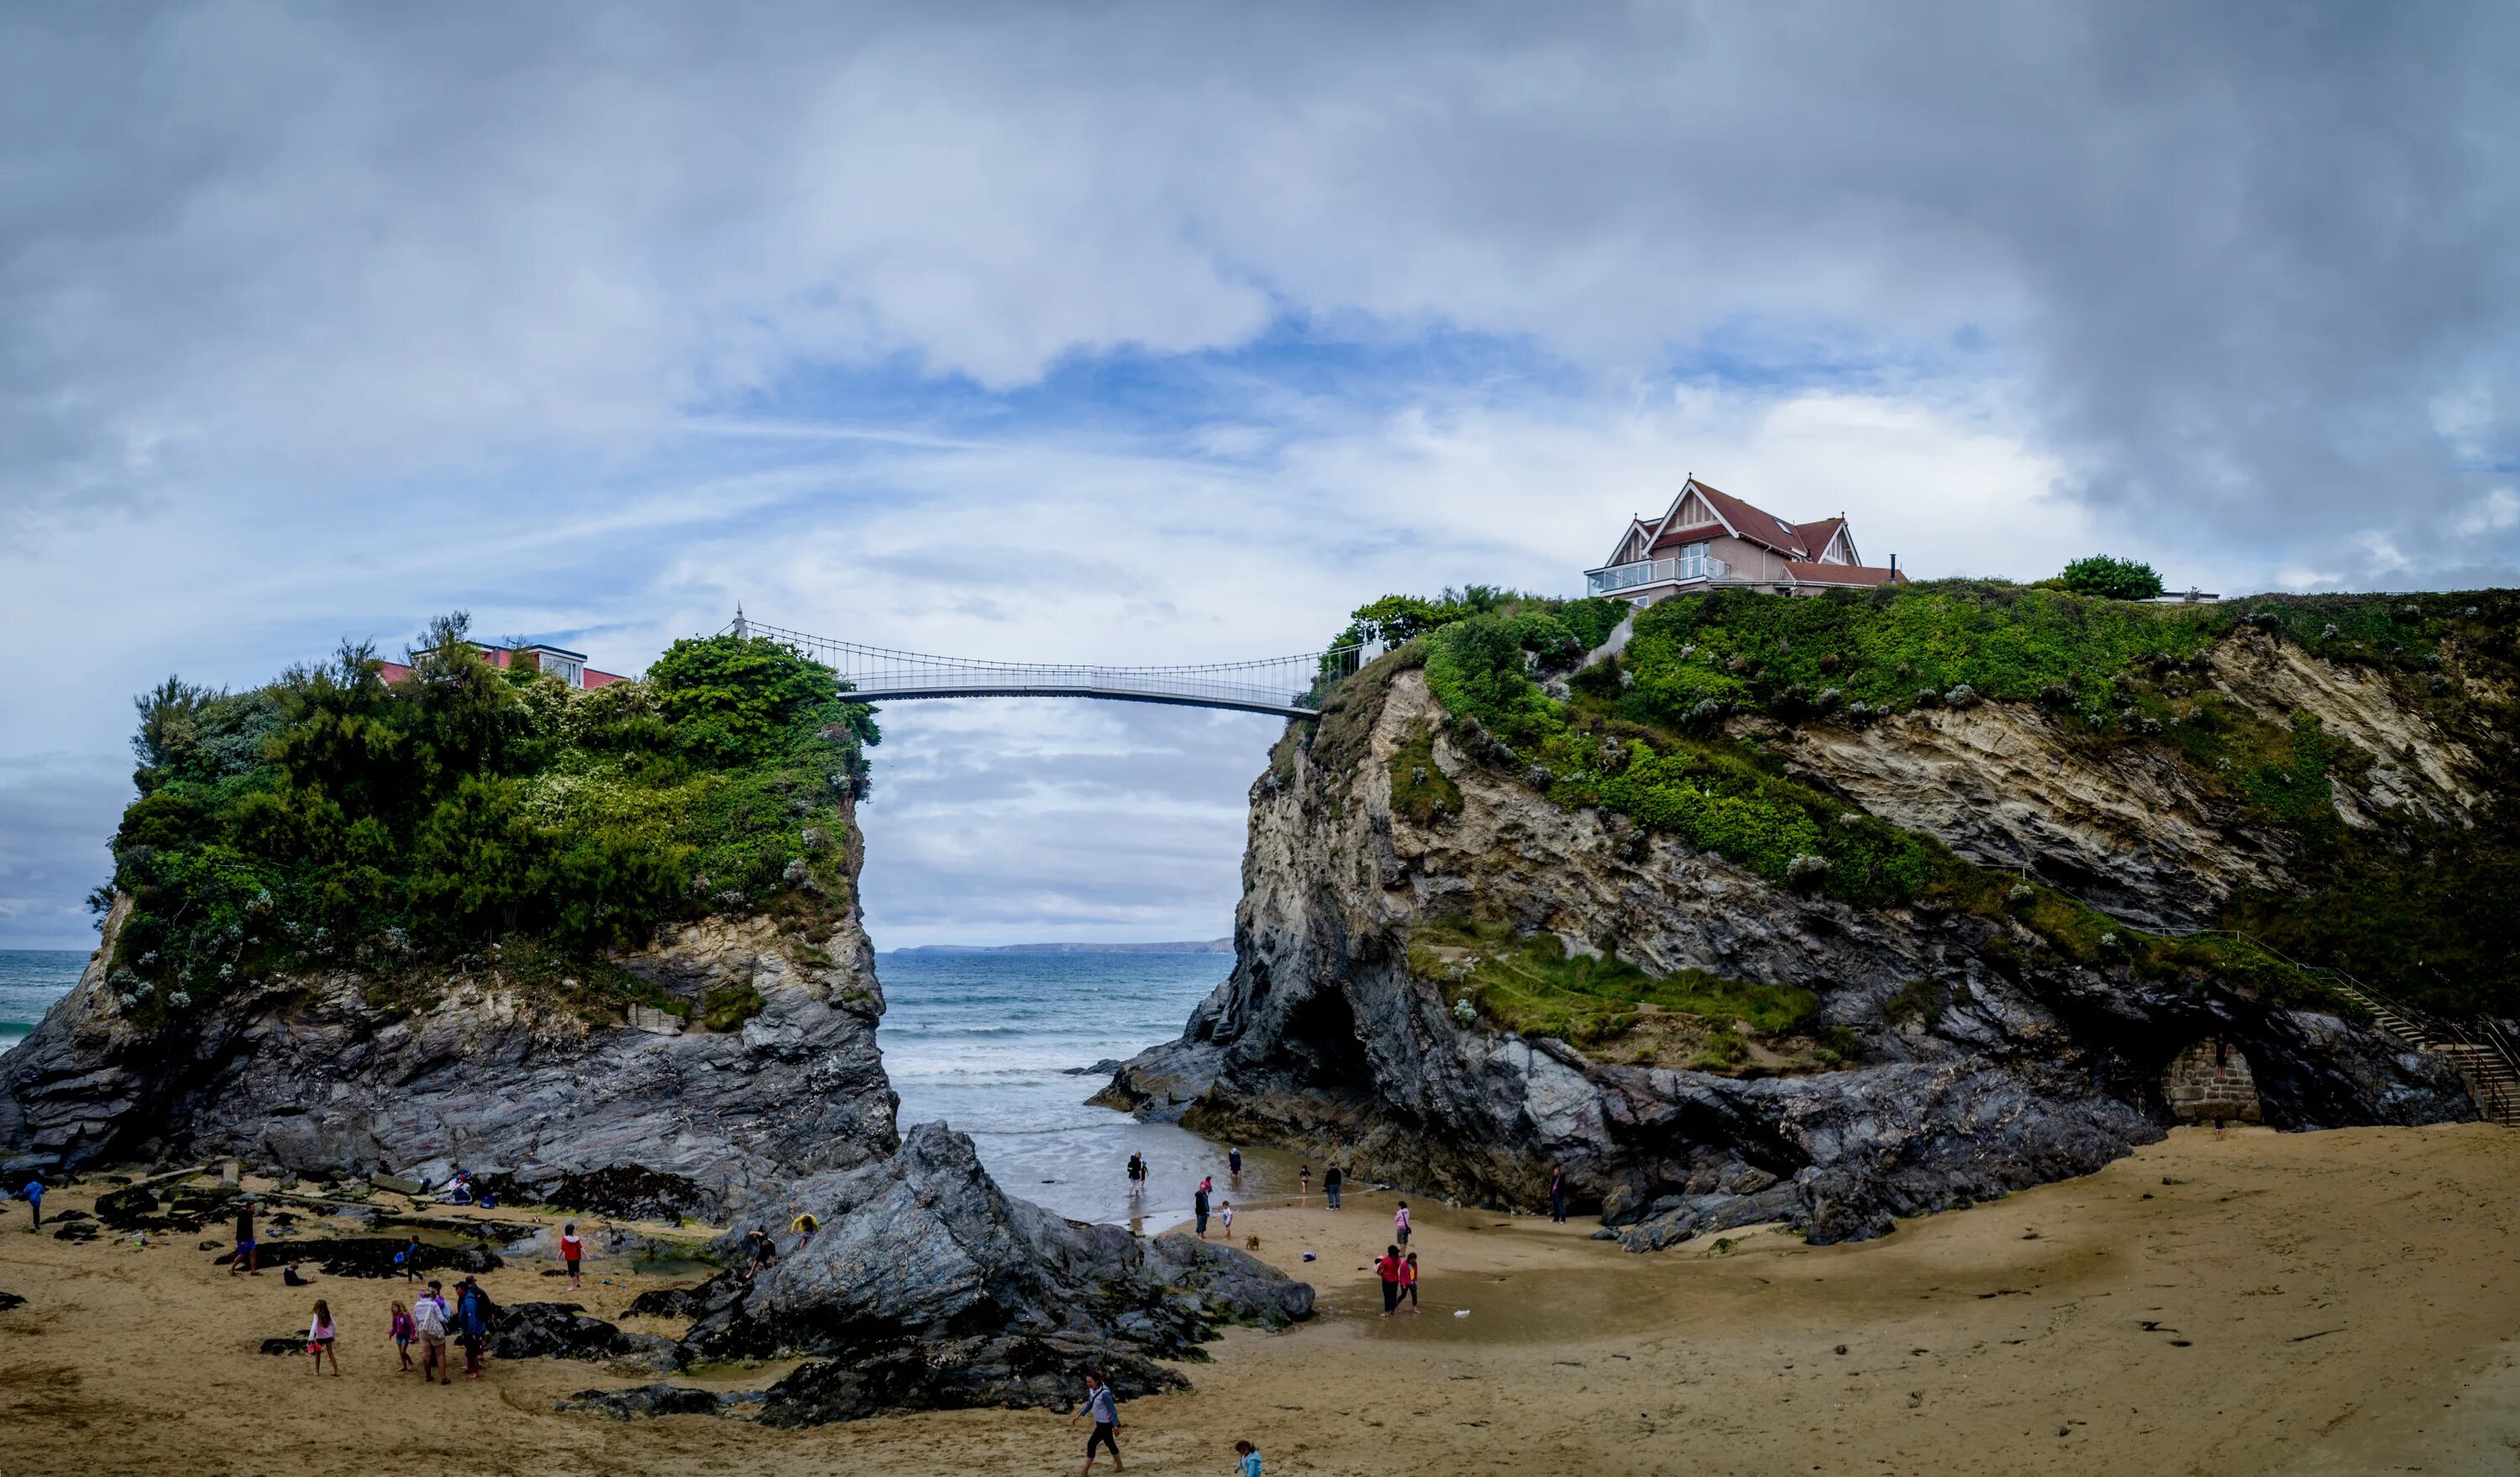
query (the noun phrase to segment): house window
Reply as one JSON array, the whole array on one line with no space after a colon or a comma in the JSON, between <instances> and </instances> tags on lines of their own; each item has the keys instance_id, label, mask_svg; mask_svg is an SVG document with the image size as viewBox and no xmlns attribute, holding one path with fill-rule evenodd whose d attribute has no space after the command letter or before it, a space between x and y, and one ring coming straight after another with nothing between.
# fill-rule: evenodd
<instances>
[{"instance_id":1,"label":"house window","mask_svg":"<svg viewBox=\"0 0 2520 1477\"><path fill-rule=\"evenodd\" d=\"M1713 572L1708 544L1700 543L1684 546L1679 559L1678 578L1685 580L1696 580L1710 578Z\"/></svg>"}]
</instances>

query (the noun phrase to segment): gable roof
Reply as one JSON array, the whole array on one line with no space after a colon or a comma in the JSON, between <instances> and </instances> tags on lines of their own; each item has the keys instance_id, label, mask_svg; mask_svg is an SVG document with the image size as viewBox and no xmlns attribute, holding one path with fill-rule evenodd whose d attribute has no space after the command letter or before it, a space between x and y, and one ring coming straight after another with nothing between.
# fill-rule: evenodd
<instances>
[{"instance_id":1,"label":"gable roof","mask_svg":"<svg viewBox=\"0 0 2520 1477\"><path fill-rule=\"evenodd\" d=\"M1796 525L1691 476L1688 479L1661 521L1655 525L1655 542L1680 529L1674 522L1694 492L1730 533L1795 559L1820 560L1844 519L1834 518L1812 524Z\"/></svg>"}]
</instances>

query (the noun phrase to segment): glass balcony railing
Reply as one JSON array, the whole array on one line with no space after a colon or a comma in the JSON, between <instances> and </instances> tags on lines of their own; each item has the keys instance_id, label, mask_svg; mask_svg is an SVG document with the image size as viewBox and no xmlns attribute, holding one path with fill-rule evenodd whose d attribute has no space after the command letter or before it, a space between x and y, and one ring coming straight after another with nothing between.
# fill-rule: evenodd
<instances>
[{"instance_id":1,"label":"glass balcony railing","mask_svg":"<svg viewBox=\"0 0 2520 1477\"><path fill-rule=\"evenodd\" d=\"M1709 555L1700 554L1670 559L1638 561L1598 570L1588 574L1588 594L1595 596L1610 595L1644 585L1726 579L1732 574L1728 562Z\"/></svg>"}]
</instances>

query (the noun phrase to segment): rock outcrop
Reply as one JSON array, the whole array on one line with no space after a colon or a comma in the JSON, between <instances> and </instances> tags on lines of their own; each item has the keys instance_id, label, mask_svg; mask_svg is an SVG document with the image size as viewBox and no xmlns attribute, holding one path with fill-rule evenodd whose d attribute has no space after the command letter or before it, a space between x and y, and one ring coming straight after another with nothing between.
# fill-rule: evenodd
<instances>
[{"instance_id":1,"label":"rock outcrop","mask_svg":"<svg viewBox=\"0 0 2520 1477\"><path fill-rule=\"evenodd\" d=\"M798 1212L814 1213L822 1227L801 1248L780 1234L781 1259L750 1276L729 1272L678 1303L698 1313L683 1347L693 1361L803 1353L814 1359L770 1389L759 1418L774 1425L799 1425L903 1410L985 1405L1065 1408L1077 1398L1079 1371L1099 1368L1125 1397L1184 1386L1183 1378L1155 1361L1191 1358L1221 1322L1280 1325L1310 1317L1313 1292L1240 1251L1175 1233L1145 1240L1119 1227L1072 1222L1001 1192L980 1168L968 1139L936 1123L915 1128L897 1156L881 1163L808 1178L755 1207L751 1220L780 1232ZM749 1264L741 1230L719 1247L730 1267Z\"/></svg>"},{"instance_id":2,"label":"rock outcrop","mask_svg":"<svg viewBox=\"0 0 2520 1477\"><path fill-rule=\"evenodd\" d=\"M11 1169L71 1167L112 1158L229 1156L301 1175L363 1175L386 1169L439 1181L458 1165L540 1198L577 1198L612 1214L714 1213L769 1185L881 1158L895 1148L894 1102L875 1040L883 1002L855 908L807 931L766 917L714 918L685 926L617 965L694 1007L715 992L749 987L762 1005L735 1030L705 1031L660 1008L608 1015L515 983L492 959L400 985L381 1004L372 977L346 970L271 981L174 1023L131 1018L107 981L118 914L80 982L0 1064L0 1157Z\"/></svg>"},{"instance_id":3,"label":"rock outcrop","mask_svg":"<svg viewBox=\"0 0 2520 1477\"><path fill-rule=\"evenodd\" d=\"M1822 1241L1879 1234L1895 1216L1936 1209L2092 1170L2164 1131L2159 1076L2179 1051L2209 1035L2237 1044L2256 1069L2268 1120L2286 1128L2471 1117L2457 1078L2440 1063L2331 1016L2276 1007L2209 983L2140 984L2128 971L2072 963L2007 919L1919 906L1866 910L1788 886L1602 812L1554 806L1434 703L1420 672L1399 669L1352 679L1309 742L1292 740L1254 789L1235 973L1195 1010L1182 1038L1125 1063L1102 1100L1213 1132L1294 1141L1376 1178L1489 1204L1538 1205L1551 1164L1563 1166L1579 1205L1599 1210L1632 1246L1648 1247L1720 1226L1785 1220ZM1598 1056L1471 1021L1409 957L1412 932L1432 919L1468 917L1627 961L1660 976L1684 969L1811 989L1853 1058L1838 1069L1754 1079ZM1869 728L1843 752L1799 755L1896 821L1996 856L2135 818L2129 777L2081 770L2008 810L1978 750L2044 741L2027 723L1990 738L1984 708L1934 717L1905 748L1897 727ZM2127 891L2169 916L2177 877L2269 865L2248 846L2164 832L2157 865ZM1396 753L1459 790L1418 822L1393 806ZM2020 762L2056 768L2043 748Z\"/></svg>"}]
</instances>

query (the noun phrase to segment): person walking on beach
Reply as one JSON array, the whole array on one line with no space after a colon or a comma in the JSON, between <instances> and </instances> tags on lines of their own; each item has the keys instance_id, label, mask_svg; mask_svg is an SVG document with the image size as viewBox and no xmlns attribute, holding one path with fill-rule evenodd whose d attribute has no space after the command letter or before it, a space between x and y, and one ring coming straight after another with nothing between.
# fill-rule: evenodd
<instances>
[{"instance_id":1,"label":"person walking on beach","mask_svg":"<svg viewBox=\"0 0 2520 1477\"><path fill-rule=\"evenodd\" d=\"M1311 1178L1311 1174L1308 1164L1299 1164L1299 1199L1308 1198Z\"/></svg>"},{"instance_id":2,"label":"person walking on beach","mask_svg":"<svg viewBox=\"0 0 2520 1477\"><path fill-rule=\"evenodd\" d=\"M398 1372L408 1372L415 1367L410 1353L410 1346L418 1336L417 1324L413 1315L399 1300L392 1304L390 1319L390 1335L397 1348L399 1359Z\"/></svg>"},{"instance_id":3,"label":"person walking on beach","mask_svg":"<svg viewBox=\"0 0 2520 1477\"><path fill-rule=\"evenodd\" d=\"M252 1201L249 1197L241 1201L237 1220L236 1248L231 1266L231 1276L243 1272L259 1276Z\"/></svg>"},{"instance_id":4,"label":"person walking on beach","mask_svg":"<svg viewBox=\"0 0 2520 1477\"><path fill-rule=\"evenodd\" d=\"M1232 1178L1238 1181L1242 1168L1242 1154L1238 1145L1229 1148L1229 1171Z\"/></svg>"},{"instance_id":5,"label":"person walking on beach","mask_svg":"<svg viewBox=\"0 0 2520 1477\"><path fill-rule=\"evenodd\" d=\"M1413 1251L1406 1254L1401 1270L1402 1275L1401 1281L1403 1292L1414 1314L1418 1308L1418 1256Z\"/></svg>"},{"instance_id":6,"label":"person walking on beach","mask_svg":"<svg viewBox=\"0 0 2520 1477\"><path fill-rule=\"evenodd\" d=\"M336 1346L338 1334L328 1303L320 1299L315 1302L307 1339L308 1351L313 1358L312 1373L321 1375L326 1354L333 1357L333 1372L336 1377L340 1376Z\"/></svg>"},{"instance_id":7,"label":"person walking on beach","mask_svg":"<svg viewBox=\"0 0 2520 1477\"><path fill-rule=\"evenodd\" d=\"M570 1291L578 1291L581 1286L581 1263L583 1255L583 1240L577 1235L575 1223L564 1223L559 1241L559 1249L566 1270Z\"/></svg>"},{"instance_id":8,"label":"person walking on beach","mask_svg":"<svg viewBox=\"0 0 2520 1477\"><path fill-rule=\"evenodd\" d=\"M1100 1375L1089 1371L1085 1376L1088 1397L1083 1407L1071 1415L1068 1425L1069 1430L1080 1416L1091 1415L1094 1429L1089 1438L1082 1473L1091 1474L1098 1447L1107 1449L1114 1471L1124 1469L1116 1442L1117 1419L1115 1395Z\"/></svg>"},{"instance_id":9,"label":"person walking on beach","mask_svg":"<svg viewBox=\"0 0 2520 1477\"><path fill-rule=\"evenodd\" d=\"M1566 1220L1564 1193L1564 1178L1561 1166L1552 1165L1548 1193L1552 1223L1563 1224Z\"/></svg>"},{"instance_id":10,"label":"person walking on beach","mask_svg":"<svg viewBox=\"0 0 2520 1477\"><path fill-rule=\"evenodd\" d=\"M416 1233L408 1237L406 1245L395 1253L394 1265L401 1270L404 1280L407 1284L421 1280L421 1242Z\"/></svg>"},{"instance_id":11,"label":"person walking on beach","mask_svg":"<svg viewBox=\"0 0 2520 1477\"><path fill-rule=\"evenodd\" d=\"M1328 1208L1335 1210L1340 1208L1344 1175L1339 1165L1334 1161L1327 1165L1324 1176L1325 1192Z\"/></svg>"},{"instance_id":12,"label":"person walking on beach","mask_svg":"<svg viewBox=\"0 0 2520 1477\"><path fill-rule=\"evenodd\" d=\"M1194 1214L1196 1226L1196 1233L1201 1240L1205 1239L1210 1212L1209 1190L1206 1182L1202 1183L1194 1195Z\"/></svg>"},{"instance_id":13,"label":"person walking on beach","mask_svg":"<svg viewBox=\"0 0 2520 1477\"><path fill-rule=\"evenodd\" d=\"M1238 1460L1234 1477L1263 1477L1263 1465L1261 1456L1254 1445L1249 1440L1239 1440L1234 1445Z\"/></svg>"},{"instance_id":14,"label":"person walking on beach","mask_svg":"<svg viewBox=\"0 0 2520 1477\"><path fill-rule=\"evenodd\" d=\"M41 1203L46 1188L39 1179L30 1177L20 1192L29 1205L30 1213L29 1233L39 1231L41 1223Z\"/></svg>"},{"instance_id":15,"label":"person walking on beach","mask_svg":"<svg viewBox=\"0 0 2520 1477\"><path fill-rule=\"evenodd\" d=\"M1396 1237L1400 1245L1405 1247L1410 1241L1411 1230L1409 1203L1401 1199L1395 1212L1394 1223Z\"/></svg>"},{"instance_id":16,"label":"person walking on beach","mask_svg":"<svg viewBox=\"0 0 2520 1477\"><path fill-rule=\"evenodd\" d=\"M468 1379L477 1379L482 1376L484 1348L491 1329L492 1318L486 1296L472 1277L468 1276L459 1285L460 1291L456 1315L458 1340L466 1355Z\"/></svg>"},{"instance_id":17,"label":"person walking on beach","mask_svg":"<svg viewBox=\"0 0 2520 1477\"><path fill-rule=\"evenodd\" d=\"M423 1347L422 1371L425 1383L430 1382L431 1370L435 1371L439 1383L452 1384L447 1356L447 1338L451 1320L440 1282L433 1280L428 1283L427 1292L416 1300L412 1314L415 1328Z\"/></svg>"},{"instance_id":18,"label":"person walking on beach","mask_svg":"<svg viewBox=\"0 0 2520 1477\"><path fill-rule=\"evenodd\" d=\"M1398 1304L1402 1263L1400 1248L1396 1245L1389 1246L1385 1256L1374 1263L1374 1270L1381 1283L1383 1302L1382 1318L1392 1318Z\"/></svg>"}]
</instances>

